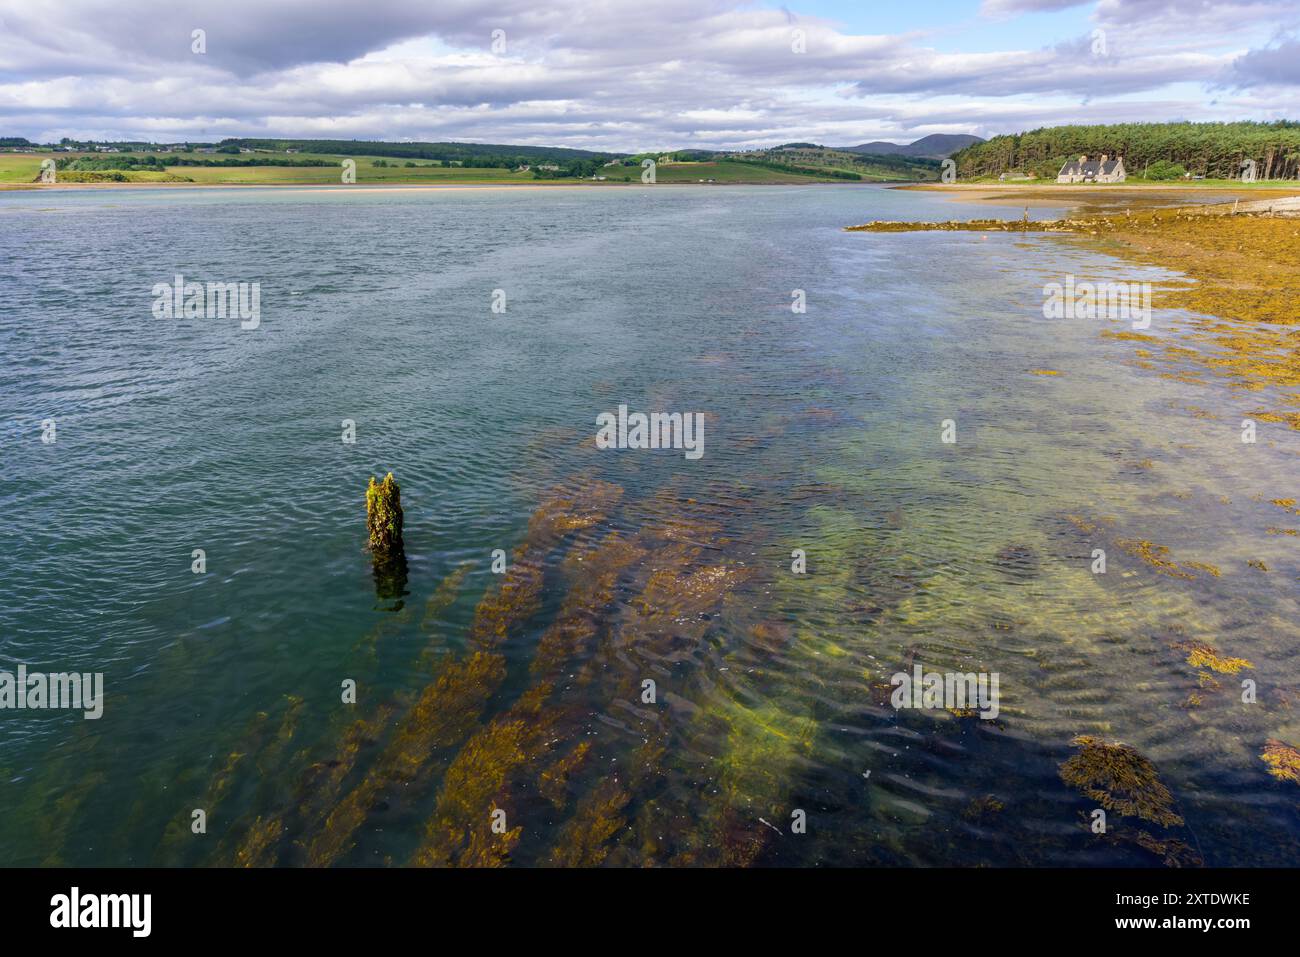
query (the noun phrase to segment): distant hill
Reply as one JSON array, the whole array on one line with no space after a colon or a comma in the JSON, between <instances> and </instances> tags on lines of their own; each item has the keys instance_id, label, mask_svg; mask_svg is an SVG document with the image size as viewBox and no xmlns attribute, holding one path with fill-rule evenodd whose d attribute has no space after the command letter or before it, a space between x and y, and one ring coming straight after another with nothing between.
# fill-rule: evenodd
<instances>
[{"instance_id":1,"label":"distant hill","mask_svg":"<svg viewBox=\"0 0 1300 957\"><path fill-rule=\"evenodd\" d=\"M730 161L747 164L758 164L780 171L815 175L824 179L878 182L884 181L899 182L937 180L940 174L940 162L933 159L900 155L865 154L828 148L814 144L799 142L771 148L709 154L701 151L679 151L674 154L679 160L691 159L700 160L725 158Z\"/></svg>"},{"instance_id":2,"label":"distant hill","mask_svg":"<svg viewBox=\"0 0 1300 957\"><path fill-rule=\"evenodd\" d=\"M968 146L984 142L982 138L968 134L931 134L909 144L900 144L884 141L875 141L855 146L838 148L842 151L862 154L883 155L896 155L941 160Z\"/></svg>"},{"instance_id":3,"label":"distant hill","mask_svg":"<svg viewBox=\"0 0 1300 957\"><path fill-rule=\"evenodd\" d=\"M964 149L955 156L958 177L973 178L1015 171L1033 172L1042 177L1054 177L1064 161L1086 155L1122 156L1129 177L1141 177L1149 166L1178 164L1191 174L1214 178L1239 178L1247 161L1252 161L1257 179L1295 179L1300 173L1300 122L1281 120L1269 122L1185 122L1063 126L1042 128L1020 134L999 136Z\"/></svg>"}]
</instances>

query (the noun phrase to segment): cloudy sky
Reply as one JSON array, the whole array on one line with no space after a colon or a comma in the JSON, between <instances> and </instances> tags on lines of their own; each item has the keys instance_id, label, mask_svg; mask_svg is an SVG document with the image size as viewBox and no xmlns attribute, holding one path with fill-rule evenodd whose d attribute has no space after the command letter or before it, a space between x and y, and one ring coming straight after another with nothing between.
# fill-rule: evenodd
<instances>
[{"instance_id":1,"label":"cloudy sky","mask_svg":"<svg viewBox=\"0 0 1300 957\"><path fill-rule=\"evenodd\" d=\"M1300 2L1293 0L789 0L784 4L762 0L230 0L0 0L0 133L46 142L61 138L213 140L232 135L440 140L557 145L626 152L685 147L735 148L800 140L843 146L879 138L903 142L934 132L1001 133L1059 123L1189 119L1300 119Z\"/></svg>"}]
</instances>

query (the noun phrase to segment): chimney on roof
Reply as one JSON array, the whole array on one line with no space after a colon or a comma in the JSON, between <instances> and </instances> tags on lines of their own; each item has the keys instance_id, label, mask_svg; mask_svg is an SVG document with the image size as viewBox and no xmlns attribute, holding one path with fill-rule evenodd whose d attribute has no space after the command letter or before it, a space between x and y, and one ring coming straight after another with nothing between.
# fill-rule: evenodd
<instances>
[{"instance_id":1,"label":"chimney on roof","mask_svg":"<svg viewBox=\"0 0 1300 957\"><path fill-rule=\"evenodd\" d=\"M1080 158L1080 163L1084 163L1087 162L1088 158L1087 154L1083 154Z\"/></svg>"},{"instance_id":2,"label":"chimney on roof","mask_svg":"<svg viewBox=\"0 0 1300 957\"><path fill-rule=\"evenodd\" d=\"M1108 154L1103 153L1100 157L1100 161L1103 165L1109 160Z\"/></svg>"}]
</instances>

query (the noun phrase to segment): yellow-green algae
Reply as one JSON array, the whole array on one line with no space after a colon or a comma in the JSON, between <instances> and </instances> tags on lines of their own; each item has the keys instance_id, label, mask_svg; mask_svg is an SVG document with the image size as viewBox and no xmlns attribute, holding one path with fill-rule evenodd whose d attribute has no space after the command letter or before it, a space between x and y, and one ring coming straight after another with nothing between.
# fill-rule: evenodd
<instances>
[{"instance_id":1,"label":"yellow-green algae","mask_svg":"<svg viewBox=\"0 0 1300 957\"><path fill-rule=\"evenodd\" d=\"M368 542L369 548L379 557L390 556L403 549L403 532L404 516L400 500L400 488L392 472L388 472L382 482L376 482L374 476L370 478L366 494Z\"/></svg>"},{"instance_id":2,"label":"yellow-green algae","mask_svg":"<svg viewBox=\"0 0 1300 957\"><path fill-rule=\"evenodd\" d=\"M522 826L511 826L514 808L506 788L511 775L530 760L550 734L557 713L543 708L552 688L543 683L530 689L504 714L470 737L447 769L433 817L428 823L424 842L411 861L417 866L495 866L505 864L522 834ZM492 830L492 815L498 809L506 811L506 831L499 833Z\"/></svg>"},{"instance_id":3,"label":"yellow-green algae","mask_svg":"<svg viewBox=\"0 0 1300 957\"><path fill-rule=\"evenodd\" d=\"M404 517L400 501L400 489L390 471L381 483L377 483L372 475L366 493L368 546L372 554L372 564L377 596L382 600L399 599L405 594L407 579L407 564L404 551L403 532ZM393 610L401 610L400 604Z\"/></svg>"},{"instance_id":4,"label":"yellow-green algae","mask_svg":"<svg viewBox=\"0 0 1300 957\"><path fill-rule=\"evenodd\" d=\"M660 780L670 738L703 732L693 725L709 716L694 709L679 715L674 708L639 704L640 681L677 647L696 647L702 641L720 605L747 574L743 568L711 564L721 523L696 513L693 503L686 500L670 521L662 521L657 509L672 497L667 491L649 503L641 538L668 543L649 554L640 593L617 608L615 625L592 659L583 662L577 679L593 683L644 739L642 745L612 773L592 782L560 829L558 841L540 859L554 865L709 862L718 863L748 858L746 828L757 821L737 822L678 806L681 796L655 795L654 782ZM633 793L644 795L649 788L649 796L639 801L636 815L629 819L624 814ZM671 832L674 859L666 860L665 832ZM722 774L720 792L731 794L730 775ZM694 823L689 834L678 834L682 822Z\"/></svg>"},{"instance_id":5,"label":"yellow-green algae","mask_svg":"<svg viewBox=\"0 0 1300 957\"><path fill-rule=\"evenodd\" d=\"M265 819L259 816L248 829L244 839L235 853L235 867L252 867L269 866L274 865L273 850L283 835L284 823L278 818Z\"/></svg>"},{"instance_id":6,"label":"yellow-green algae","mask_svg":"<svg viewBox=\"0 0 1300 957\"><path fill-rule=\"evenodd\" d=\"M225 830L218 815L225 799L233 788L237 773L249 754L258 751L265 737L269 723L269 712L259 711L253 716L236 750L230 751L221 759L221 763L202 795L176 808L176 813L166 826L158 853L164 860L181 855L190 847L192 816L193 809L203 809L209 829L222 834Z\"/></svg>"},{"instance_id":7,"label":"yellow-green algae","mask_svg":"<svg viewBox=\"0 0 1300 957\"><path fill-rule=\"evenodd\" d=\"M1294 747L1278 739L1269 739L1260 757L1269 767L1269 774L1281 780L1289 781L1300 785L1300 752Z\"/></svg>"},{"instance_id":8,"label":"yellow-green algae","mask_svg":"<svg viewBox=\"0 0 1300 957\"><path fill-rule=\"evenodd\" d=\"M424 866L504 864L521 834L517 828L494 834L488 826L493 809L506 811L508 822L513 810L509 786L521 778L537 778L537 789L558 808L563 806L568 777L585 761L589 746L580 745L566 756L543 767L557 740L555 726L566 714L560 707L547 705L554 687L545 679L524 692L510 710L470 736L448 768L424 842L412 862ZM530 670L536 676L557 675L562 667L588 648L599 632L599 613L612 601L616 582L626 568L646 553L644 549L614 532L593 545L570 552L561 564L562 572L572 582L557 617L542 635Z\"/></svg>"},{"instance_id":9,"label":"yellow-green algae","mask_svg":"<svg viewBox=\"0 0 1300 957\"><path fill-rule=\"evenodd\" d=\"M582 767L591 751L591 741L585 741L580 743L567 754L557 760L542 772L538 780L538 791L555 809L560 809L567 803L570 780L577 771Z\"/></svg>"},{"instance_id":10,"label":"yellow-green algae","mask_svg":"<svg viewBox=\"0 0 1300 957\"><path fill-rule=\"evenodd\" d=\"M1168 867L1200 867L1203 863L1201 855L1182 840L1175 838L1158 838L1146 831L1140 830L1129 839L1138 846L1155 855Z\"/></svg>"},{"instance_id":11,"label":"yellow-green algae","mask_svg":"<svg viewBox=\"0 0 1300 957\"><path fill-rule=\"evenodd\" d=\"M1195 576L1182 569L1178 563L1168 560L1169 548L1146 540L1126 539L1115 539L1115 544L1129 554L1138 558L1159 572L1174 577L1193 579Z\"/></svg>"},{"instance_id":12,"label":"yellow-green algae","mask_svg":"<svg viewBox=\"0 0 1300 957\"><path fill-rule=\"evenodd\" d=\"M1164 361L1180 365L1188 361L1201 365L1206 371L1227 377L1244 390L1255 391L1269 384L1285 389L1300 386L1300 317L1294 305L1300 298L1300 219L1265 213L1232 214L1224 207L1182 208L1071 218L1058 221L984 220L931 223L875 222L847 229L880 232L920 230L1065 233L1097 238L1109 251L1126 258L1176 271L1182 276L1159 285L1154 306L1181 309L1223 321L1199 324L1197 333L1186 337L1209 343L1209 351L1188 349L1175 339L1163 340L1137 333L1103 331L1103 335L1155 344ZM1278 407L1253 411L1251 416L1266 421L1284 422L1300 431L1300 397L1282 392ZM1205 380L1179 369L1163 375L1194 384Z\"/></svg>"},{"instance_id":13,"label":"yellow-green algae","mask_svg":"<svg viewBox=\"0 0 1300 957\"><path fill-rule=\"evenodd\" d=\"M591 527L606 516L598 504L616 502L622 490L608 483L585 484L575 492L587 504L575 509L572 498L556 494L545 500L530 523L529 536L516 552L517 563L504 582L481 602L475 620L470 652L462 659L440 660L435 679L401 716L382 751L361 780L339 800L338 795L355 764L363 744L379 739L390 726L393 708L383 704L371 718L356 721L344 735L336 758L313 765L305 776L297 805L276 816L257 818L233 856L236 863L276 863L284 834L301 833L300 850L310 865L336 863L352 846L351 837L389 787L405 787L431 773L439 762L424 760L430 751L445 747L469 733L477 722L478 711L504 676L504 657L491 651L510 629L510 623L522 621L536 610L537 588L531 587L542 557L571 531ZM425 631L457 591L467 569L461 567L430 599L422 627ZM426 664L432 659L427 646L419 660Z\"/></svg>"},{"instance_id":14,"label":"yellow-green algae","mask_svg":"<svg viewBox=\"0 0 1300 957\"><path fill-rule=\"evenodd\" d=\"M307 863L311 866L325 866L333 863L352 847L354 833L364 822L382 794L411 784L442 749L468 734L476 725L489 696L506 676L504 656L480 651L461 661L448 662L442 672L398 723L387 746L360 784L351 790L327 816L320 831L307 843Z\"/></svg>"},{"instance_id":15,"label":"yellow-green algae","mask_svg":"<svg viewBox=\"0 0 1300 957\"><path fill-rule=\"evenodd\" d=\"M565 584L562 608L538 641L528 670L535 684L488 720L474 713L462 736L440 747L399 790L417 795L427 782L440 781L420 863L478 866L506 863L513 857L550 864L752 864L779 835L756 820L789 821L787 781L809 751L818 722L785 707L805 695L782 693L781 681L832 683L849 665L862 674L861 646L849 642L849 622L794 628L756 621L751 646L728 651L726 686L678 689L660 682L660 693L683 695L683 708L641 706L639 682L663 662L707 646L712 623L755 570L723 559L718 549L727 517L666 492L632 506L622 515L643 521L637 533L611 532L589 541L604 518L551 501L539 509L505 579L479 603L468 654L497 655L499 643L536 612L548 576L559 575ZM857 606L867 622L892 612L912 629L943 613L945 580L922 562L906 563L906 541L893 532L862 528L849 510L821 510L828 522L825 551L819 544L816 577L778 576L777 603L796 608L812 591L838 608ZM330 830L337 841L312 863L342 863L356 831L392 791L362 786L376 767L392 763L402 724L417 725L418 697L404 717L358 736L381 741L378 754L343 800L329 799L329 824L312 814L261 815L247 827L236 863L273 864L315 847L314 837ZM586 715L564 705L564 688L585 684L582 708L618 717L643 744L632 753L583 737ZM710 742L712 765L707 794L659 789L694 741ZM1001 601L987 612L1017 632L1027 624L1023 613ZM527 825L538 807L552 807L559 829L535 830ZM911 512L887 525L921 534L929 517ZM792 657L771 668L742 656L758 651ZM578 539L557 564L546 557L570 533ZM489 815L499 808L507 812L508 832L493 834ZM338 812L358 790L359 823ZM886 672L895 669L890 649L874 647ZM448 662L464 661L445 650L434 667L436 680ZM286 835L297 835L302 848L286 847ZM1102 520L1079 519L1088 527L1107 528ZM686 671L692 681L707 680L702 672ZM489 694L494 710L501 682ZM572 503L579 491L557 496Z\"/></svg>"},{"instance_id":16,"label":"yellow-green algae","mask_svg":"<svg viewBox=\"0 0 1300 957\"><path fill-rule=\"evenodd\" d=\"M386 746L364 779L336 806L307 847L307 862L315 867L334 863L351 849L354 835L384 792L413 785L442 765L438 754L472 733L488 700L504 680L507 660L497 649L513 628L532 617L540 607L545 556L569 533L590 528L603 520L622 495L621 487L606 482L588 482L570 493L558 490L546 499L530 519L525 541L516 549L503 581L480 602L470 629L470 652L465 659L442 661L439 674L398 722ZM475 848L482 854L491 854L491 842Z\"/></svg>"},{"instance_id":17,"label":"yellow-green algae","mask_svg":"<svg viewBox=\"0 0 1300 957\"><path fill-rule=\"evenodd\" d=\"M576 812L560 827L559 838L545 862L551 866L568 867L593 867L605 862L611 851L611 842L626 825L624 811L631 797L630 792L617 778L606 778L580 799Z\"/></svg>"},{"instance_id":18,"label":"yellow-green algae","mask_svg":"<svg viewBox=\"0 0 1300 957\"><path fill-rule=\"evenodd\" d=\"M1183 646L1188 653L1187 663L1195 668L1207 668L1215 672L1223 674L1235 674L1246 668L1255 668L1251 662L1243 658L1221 656L1208 645L1200 644L1188 644Z\"/></svg>"},{"instance_id":19,"label":"yellow-green algae","mask_svg":"<svg viewBox=\"0 0 1300 957\"><path fill-rule=\"evenodd\" d=\"M1107 743L1093 736L1078 736L1071 742L1081 750L1061 764L1059 771L1062 780L1105 808L1120 814L1140 817L1165 826L1183 825L1183 819L1175 812L1172 794L1159 779L1155 766L1132 747L1121 743Z\"/></svg>"},{"instance_id":20,"label":"yellow-green algae","mask_svg":"<svg viewBox=\"0 0 1300 957\"><path fill-rule=\"evenodd\" d=\"M642 545L615 533L600 542L599 546L590 552L578 552L566 557L561 571L571 583L565 598L564 610L540 637L530 669L534 675L555 675L566 662L583 657L600 635L601 624L615 595L615 589L621 577L632 567L642 562L648 553Z\"/></svg>"}]
</instances>

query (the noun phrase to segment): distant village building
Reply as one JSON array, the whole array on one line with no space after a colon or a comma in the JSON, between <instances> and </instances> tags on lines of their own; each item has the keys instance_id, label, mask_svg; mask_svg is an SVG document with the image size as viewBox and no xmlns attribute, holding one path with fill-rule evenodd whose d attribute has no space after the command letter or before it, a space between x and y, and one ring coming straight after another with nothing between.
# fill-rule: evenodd
<instances>
[{"instance_id":1,"label":"distant village building","mask_svg":"<svg viewBox=\"0 0 1300 957\"><path fill-rule=\"evenodd\" d=\"M1075 161L1068 161L1062 166L1057 178L1057 183L1113 183L1124 182L1126 178L1122 157L1111 158L1106 154L1101 154L1099 159L1090 160L1086 154Z\"/></svg>"}]
</instances>

